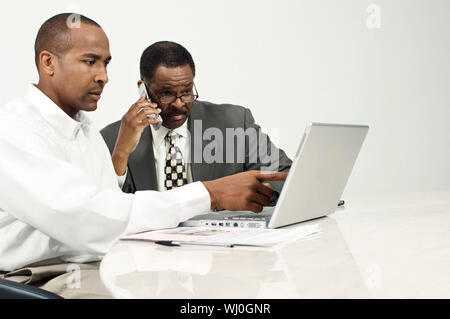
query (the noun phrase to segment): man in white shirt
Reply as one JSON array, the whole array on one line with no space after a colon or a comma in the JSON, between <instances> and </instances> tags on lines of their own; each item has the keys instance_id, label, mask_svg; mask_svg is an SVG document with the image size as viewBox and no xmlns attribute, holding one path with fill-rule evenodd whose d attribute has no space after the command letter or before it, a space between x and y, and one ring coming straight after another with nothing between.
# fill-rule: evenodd
<instances>
[{"instance_id":1,"label":"man in white shirt","mask_svg":"<svg viewBox=\"0 0 450 319\"><path fill-rule=\"evenodd\" d=\"M39 84L30 86L25 98L6 104L0 108L0 194L0 269L5 277L11 279L20 275L20 281L32 284L35 280L44 283L48 279L49 265L70 265L65 268L51 268L53 279L42 287L67 297L106 296L98 278L98 264L89 264L90 278L81 277L81 290L67 292L66 278L73 262L84 270L84 264L99 261L121 236L148 230L174 227L184 220L218 207L235 210L250 209L258 212L260 206L268 202L272 192L262 181L285 179L286 174L263 174L251 172L204 183L197 182L163 193L148 191L126 194L121 191L107 147L99 133L90 129L90 123L85 112L94 111L108 80L107 66L111 58L107 36L99 25L86 17L80 16L80 24L70 24L72 14L60 14L46 21L39 30L35 44L36 62L39 73ZM141 118L132 124L145 126L154 123L156 119L149 119L145 116L160 112L148 102L140 101L134 108Z\"/></svg>"}]
</instances>

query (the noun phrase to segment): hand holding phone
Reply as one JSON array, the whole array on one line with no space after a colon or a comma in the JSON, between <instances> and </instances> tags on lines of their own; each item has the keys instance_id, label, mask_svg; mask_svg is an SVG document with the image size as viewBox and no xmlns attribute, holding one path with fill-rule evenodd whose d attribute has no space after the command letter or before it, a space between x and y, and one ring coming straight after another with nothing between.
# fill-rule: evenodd
<instances>
[{"instance_id":1,"label":"hand holding phone","mask_svg":"<svg viewBox=\"0 0 450 319\"><path fill-rule=\"evenodd\" d=\"M150 97L147 91L145 83L141 83L139 86L139 93L141 97L144 95L145 95L147 100L150 102L152 102ZM163 123L163 121L160 115L154 114L148 115L149 118L154 118L159 117L160 121L158 123L154 124L153 125L153 126L155 130L159 130L161 127Z\"/></svg>"}]
</instances>

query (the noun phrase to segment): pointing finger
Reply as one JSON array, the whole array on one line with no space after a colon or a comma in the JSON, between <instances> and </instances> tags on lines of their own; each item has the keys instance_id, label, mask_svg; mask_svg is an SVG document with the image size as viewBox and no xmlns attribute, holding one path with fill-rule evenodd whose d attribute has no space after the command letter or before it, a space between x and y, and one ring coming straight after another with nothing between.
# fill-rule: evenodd
<instances>
[{"instance_id":1,"label":"pointing finger","mask_svg":"<svg viewBox=\"0 0 450 319\"><path fill-rule=\"evenodd\" d=\"M282 181L286 180L288 173L283 172L279 172L269 173L259 172L256 176L257 179L262 182L265 181Z\"/></svg>"}]
</instances>

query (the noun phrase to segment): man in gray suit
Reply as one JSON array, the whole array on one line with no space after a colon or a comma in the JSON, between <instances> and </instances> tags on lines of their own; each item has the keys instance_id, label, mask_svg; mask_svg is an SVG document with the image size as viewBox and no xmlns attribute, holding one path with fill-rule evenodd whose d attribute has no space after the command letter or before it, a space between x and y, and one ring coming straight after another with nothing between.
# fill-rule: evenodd
<instances>
[{"instance_id":1,"label":"man in gray suit","mask_svg":"<svg viewBox=\"0 0 450 319\"><path fill-rule=\"evenodd\" d=\"M195 65L191 55L184 47L176 43L164 41L153 44L144 51L140 64L141 78L137 86L145 85L151 102L146 101L145 95L132 106L122 119L104 128L101 133L110 150L117 174L126 176L122 189L129 193L144 190L154 190L163 191L195 181L208 181L251 170L288 172L292 162L283 151L278 149L255 122L250 110L240 106L224 104L220 105L197 100L199 96L194 83ZM269 182L274 194L271 204L274 204L283 186L283 182ZM155 124L162 118L163 126L158 129L148 124ZM159 119L151 119L150 114L159 114ZM173 139L168 136L175 133Z\"/></svg>"}]
</instances>

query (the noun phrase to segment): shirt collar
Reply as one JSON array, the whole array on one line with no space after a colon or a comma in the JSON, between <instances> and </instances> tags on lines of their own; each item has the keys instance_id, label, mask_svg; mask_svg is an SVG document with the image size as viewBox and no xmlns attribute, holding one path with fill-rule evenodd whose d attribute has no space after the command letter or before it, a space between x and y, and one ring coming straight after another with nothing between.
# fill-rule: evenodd
<instances>
[{"instance_id":1,"label":"shirt collar","mask_svg":"<svg viewBox=\"0 0 450 319\"><path fill-rule=\"evenodd\" d=\"M164 141L167 134L171 130L163 126L161 126L159 130L155 130L155 129L152 124L151 127L152 135L153 139L153 143L156 148L159 148L160 146ZM174 129L172 130L182 137L187 137L188 131L187 123L188 121L187 119L184 124L181 126Z\"/></svg>"},{"instance_id":2,"label":"shirt collar","mask_svg":"<svg viewBox=\"0 0 450 319\"><path fill-rule=\"evenodd\" d=\"M82 130L86 136L89 136L89 131L91 122L83 111L79 111L76 116L75 120L70 117L47 96L39 89L34 85L30 83L25 99L35 106L46 121L57 131L63 135L66 139L72 139L76 137L80 130Z\"/></svg>"}]
</instances>

